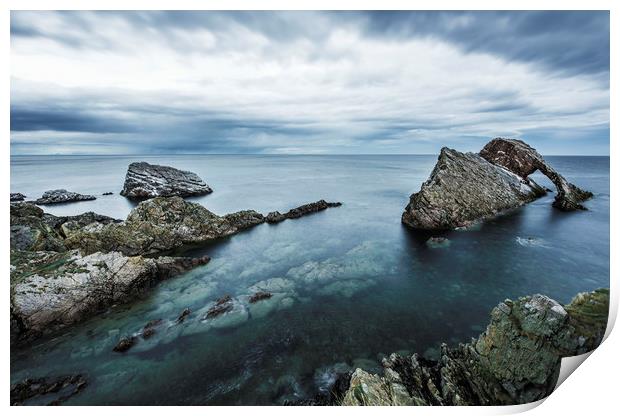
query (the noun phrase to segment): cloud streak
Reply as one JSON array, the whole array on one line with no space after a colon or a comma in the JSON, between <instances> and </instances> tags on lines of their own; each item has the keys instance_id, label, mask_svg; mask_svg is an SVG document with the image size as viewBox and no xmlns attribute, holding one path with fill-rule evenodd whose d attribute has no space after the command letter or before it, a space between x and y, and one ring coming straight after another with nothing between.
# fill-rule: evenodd
<instances>
[{"instance_id":1,"label":"cloud streak","mask_svg":"<svg viewBox=\"0 0 620 416\"><path fill-rule=\"evenodd\" d=\"M522 136L545 153L609 154L609 15L604 12L398 12L20 12L11 13L11 149L13 154L63 153L435 153L443 144L466 150L478 150L491 136Z\"/></svg>"}]
</instances>

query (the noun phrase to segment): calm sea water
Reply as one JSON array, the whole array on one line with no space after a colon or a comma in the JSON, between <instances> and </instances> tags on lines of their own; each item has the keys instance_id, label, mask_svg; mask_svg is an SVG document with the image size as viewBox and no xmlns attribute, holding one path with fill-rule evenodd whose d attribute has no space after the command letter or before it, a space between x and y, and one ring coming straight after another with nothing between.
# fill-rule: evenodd
<instances>
[{"instance_id":1,"label":"calm sea water","mask_svg":"<svg viewBox=\"0 0 620 416\"><path fill-rule=\"evenodd\" d=\"M44 208L52 214L77 214L88 210L123 219L134 205L119 195L128 163L143 160L197 172L214 190L214 194L192 199L219 215L247 208L263 212L287 209L319 199L342 202L344 206L276 225L263 225L200 249L193 254L208 253L213 259L208 265L160 284L145 297L27 348L11 350L11 383L29 377L82 373L89 378L89 386L67 404L274 404L311 396L328 386L336 371L356 367L378 372L380 357L395 351L435 355L439 344L465 342L482 331L488 322L490 309L502 300L535 293L545 294L566 303L578 292L609 286L609 157L548 157L548 161L570 180L595 194L586 212L563 213L551 208L553 194L470 230L446 233L451 246L432 249L425 246L423 236L402 226L399 219L411 193L418 190L434 166L436 156L213 156L107 157L13 157L11 161L11 190L36 198L45 190L59 188L97 195L113 190L114 196L98 196L98 200ZM186 306L197 312L218 296L247 294L252 284L276 284L281 294L213 324L199 323L194 312L186 325L172 326L124 354L111 352L120 335L135 333L151 319L174 320ZM541 185L553 186L545 177L534 175Z\"/></svg>"}]
</instances>

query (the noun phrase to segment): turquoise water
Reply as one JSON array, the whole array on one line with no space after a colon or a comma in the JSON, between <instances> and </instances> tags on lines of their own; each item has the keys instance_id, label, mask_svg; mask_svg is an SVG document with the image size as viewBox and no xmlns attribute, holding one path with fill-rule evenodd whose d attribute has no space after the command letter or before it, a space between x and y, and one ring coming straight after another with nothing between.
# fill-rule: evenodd
<instances>
[{"instance_id":1,"label":"turquoise water","mask_svg":"<svg viewBox=\"0 0 620 416\"><path fill-rule=\"evenodd\" d=\"M402 227L399 218L411 192L417 191L434 166L436 156L213 156L103 157L13 157L11 161L11 190L35 199L48 189L61 188L98 195L111 190L117 194L92 201L43 208L53 214L74 214L90 210L123 219L134 205L119 195L128 163L139 160L170 165L198 173L214 190L214 194L192 199L219 215L247 208L261 212L280 211L320 199L342 202L344 206L276 225L265 224L190 253L211 255L212 263L160 284L140 301L110 309L107 313L27 348L11 350L11 383L27 377L81 373L89 378L89 386L65 404L277 404L310 396L327 387L337 371L355 366L377 371L382 355L397 351L435 356L439 344L464 342L481 332L488 322L490 309L502 300L540 292L566 303L578 292L609 285L609 157L548 157L548 161L572 182L595 193L586 212L563 213L551 208L553 194L470 230L446 233L451 245L433 249L424 245L425 236ZM273 299L237 309L227 317L206 323L196 318L209 302L225 294L241 298L256 284L273 288ZM151 319L165 319L163 329L125 354L111 352L120 335L135 333ZM182 326L171 323L186 306L194 312ZM552 187L547 179L534 174L539 183Z\"/></svg>"}]
</instances>

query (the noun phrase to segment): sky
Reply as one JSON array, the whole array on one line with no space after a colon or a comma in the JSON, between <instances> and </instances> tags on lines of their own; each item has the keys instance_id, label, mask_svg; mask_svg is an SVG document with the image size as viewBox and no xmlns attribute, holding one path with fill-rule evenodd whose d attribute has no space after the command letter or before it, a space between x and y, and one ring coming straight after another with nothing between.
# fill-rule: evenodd
<instances>
[{"instance_id":1,"label":"sky","mask_svg":"<svg viewBox=\"0 0 620 416\"><path fill-rule=\"evenodd\" d=\"M609 155L609 12L560 12L191 12L183 11L91 12L11 11L11 154L436 154L444 145L463 151L478 151L493 137L521 138L545 154Z\"/></svg>"}]
</instances>

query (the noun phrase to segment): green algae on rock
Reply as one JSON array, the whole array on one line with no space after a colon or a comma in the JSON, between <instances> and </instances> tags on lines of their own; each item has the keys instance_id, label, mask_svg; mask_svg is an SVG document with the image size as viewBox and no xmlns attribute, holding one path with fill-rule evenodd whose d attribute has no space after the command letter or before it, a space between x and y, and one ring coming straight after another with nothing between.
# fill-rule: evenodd
<instances>
[{"instance_id":1,"label":"green algae on rock","mask_svg":"<svg viewBox=\"0 0 620 416\"><path fill-rule=\"evenodd\" d=\"M527 403L542 399L550 394L555 387L560 370L561 358L586 353L601 343L607 325L609 302L609 289L600 289L592 292L579 294L565 307L544 295L535 295L501 303L491 312L491 322L484 333L469 343L452 348L442 345L440 359L436 361L427 360L415 354L409 358L394 354L383 360L384 376L372 375L358 368L352 375L349 387L341 401L341 405L510 405Z\"/></svg>"}]
</instances>

